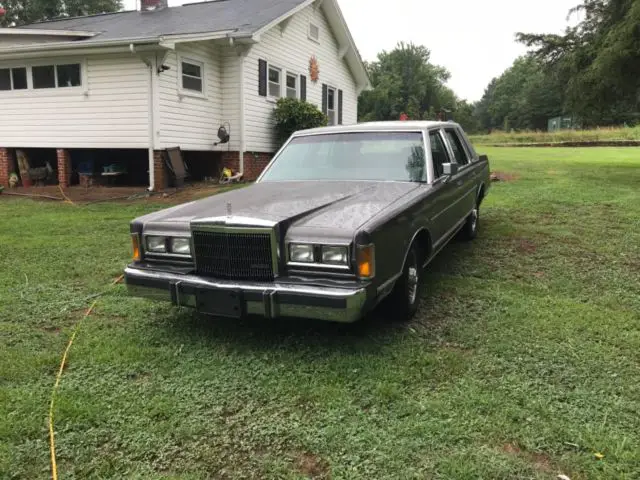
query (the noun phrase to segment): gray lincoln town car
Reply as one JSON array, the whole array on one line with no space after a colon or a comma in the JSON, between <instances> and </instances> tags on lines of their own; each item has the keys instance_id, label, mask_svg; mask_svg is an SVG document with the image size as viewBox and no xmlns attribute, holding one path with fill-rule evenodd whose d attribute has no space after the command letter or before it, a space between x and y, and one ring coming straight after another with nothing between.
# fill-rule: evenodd
<instances>
[{"instance_id":1,"label":"gray lincoln town car","mask_svg":"<svg viewBox=\"0 0 640 480\"><path fill-rule=\"evenodd\" d=\"M490 186L488 157L478 155L458 124L447 122L382 122L308 130L295 133L277 154L254 185L140 217L130 224L134 250L134 261L124 272L131 295L169 301L176 305L195 308L202 314L238 318L248 315L275 317L301 317L340 322L355 322L386 298L393 303L396 317L410 319L417 310L423 269L456 234L472 240L477 234L480 206Z\"/></svg>"}]
</instances>

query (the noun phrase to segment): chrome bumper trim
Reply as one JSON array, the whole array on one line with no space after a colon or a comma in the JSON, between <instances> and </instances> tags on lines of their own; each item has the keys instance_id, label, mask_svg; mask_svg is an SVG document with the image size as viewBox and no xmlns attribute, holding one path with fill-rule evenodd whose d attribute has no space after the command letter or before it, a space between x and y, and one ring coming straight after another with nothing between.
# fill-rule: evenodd
<instances>
[{"instance_id":1,"label":"chrome bumper trim","mask_svg":"<svg viewBox=\"0 0 640 480\"><path fill-rule=\"evenodd\" d=\"M351 323L360 319L367 300L366 288L336 288L273 283L238 282L210 279L192 275L182 275L171 273L145 270L129 267L124 271L129 295L161 301L168 301L180 306L196 308L195 294L184 294L184 289L197 288L219 290L239 291L249 298L244 301L245 313L262 316L267 318L286 317L297 317L344 323Z\"/></svg>"}]
</instances>

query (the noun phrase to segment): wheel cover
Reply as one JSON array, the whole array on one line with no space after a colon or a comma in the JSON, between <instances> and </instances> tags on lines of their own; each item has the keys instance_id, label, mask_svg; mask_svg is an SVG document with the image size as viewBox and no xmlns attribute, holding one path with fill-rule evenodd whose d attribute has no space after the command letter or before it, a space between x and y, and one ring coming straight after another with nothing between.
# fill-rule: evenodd
<instances>
[{"instance_id":1,"label":"wheel cover","mask_svg":"<svg viewBox=\"0 0 640 480\"><path fill-rule=\"evenodd\" d=\"M479 215L479 210L477 206L472 212L471 217L471 225L472 231L474 231L475 232L477 228Z\"/></svg>"},{"instance_id":2,"label":"wheel cover","mask_svg":"<svg viewBox=\"0 0 640 480\"><path fill-rule=\"evenodd\" d=\"M414 262L408 269L408 276L407 280L408 290L408 299L410 304L413 305L416 300L418 291L419 275L417 266Z\"/></svg>"}]
</instances>

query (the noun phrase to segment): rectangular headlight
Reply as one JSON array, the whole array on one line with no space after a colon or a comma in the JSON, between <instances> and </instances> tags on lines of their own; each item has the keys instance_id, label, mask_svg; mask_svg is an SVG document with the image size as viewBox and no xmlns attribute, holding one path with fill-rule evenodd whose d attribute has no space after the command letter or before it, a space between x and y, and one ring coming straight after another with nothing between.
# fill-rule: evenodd
<instances>
[{"instance_id":1,"label":"rectangular headlight","mask_svg":"<svg viewBox=\"0 0 640 480\"><path fill-rule=\"evenodd\" d=\"M182 255L190 255L191 253L190 238L171 238L170 243L170 247L171 253Z\"/></svg>"},{"instance_id":2,"label":"rectangular headlight","mask_svg":"<svg viewBox=\"0 0 640 480\"><path fill-rule=\"evenodd\" d=\"M148 252L157 253L166 253L166 237L158 236L146 236L146 246Z\"/></svg>"},{"instance_id":3,"label":"rectangular headlight","mask_svg":"<svg viewBox=\"0 0 640 480\"><path fill-rule=\"evenodd\" d=\"M322 246L322 263L332 265L340 265L347 266L349 263L348 252L348 248L343 246Z\"/></svg>"},{"instance_id":4,"label":"rectangular headlight","mask_svg":"<svg viewBox=\"0 0 640 480\"><path fill-rule=\"evenodd\" d=\"M309 263L314 263L314 249L313 245L303 244L290 244L289 248L290 258L290 262Z\"/></svg>"}]
</instances>

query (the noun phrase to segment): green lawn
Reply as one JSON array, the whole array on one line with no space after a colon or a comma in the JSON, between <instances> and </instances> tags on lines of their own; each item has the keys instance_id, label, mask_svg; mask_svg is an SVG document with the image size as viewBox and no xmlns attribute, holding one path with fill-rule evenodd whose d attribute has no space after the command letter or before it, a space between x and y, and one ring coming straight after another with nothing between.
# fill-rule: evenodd
<instances>
[{"instance_id":1,"label":"green lawn","mask_svg":"<svg viewBox=\"0 0 640 480\"><path fill-rule=\"evenodd\" d=\"M484 205L480 236L473 244L453 243L429 268L419 319L406 327L379 315L355 326L255 319L239 322L198 318L188 311L127 297L123 285L110 290L78 333L59 391L56 427L60 479L110 478L255 479L269 478L400 479L555 478L561 472L572 478L640 479L640 149L479 149L491 156L493 169L515 176L512 181L496 183ZM160 206L145 203L80 206L0 198L0 478L38 479L50 476L47 424L49 398L59 362L73 325L80 319L93 294L103 291L122 271L129 258L128 220Z\"/></svg>"}]
</instances>

